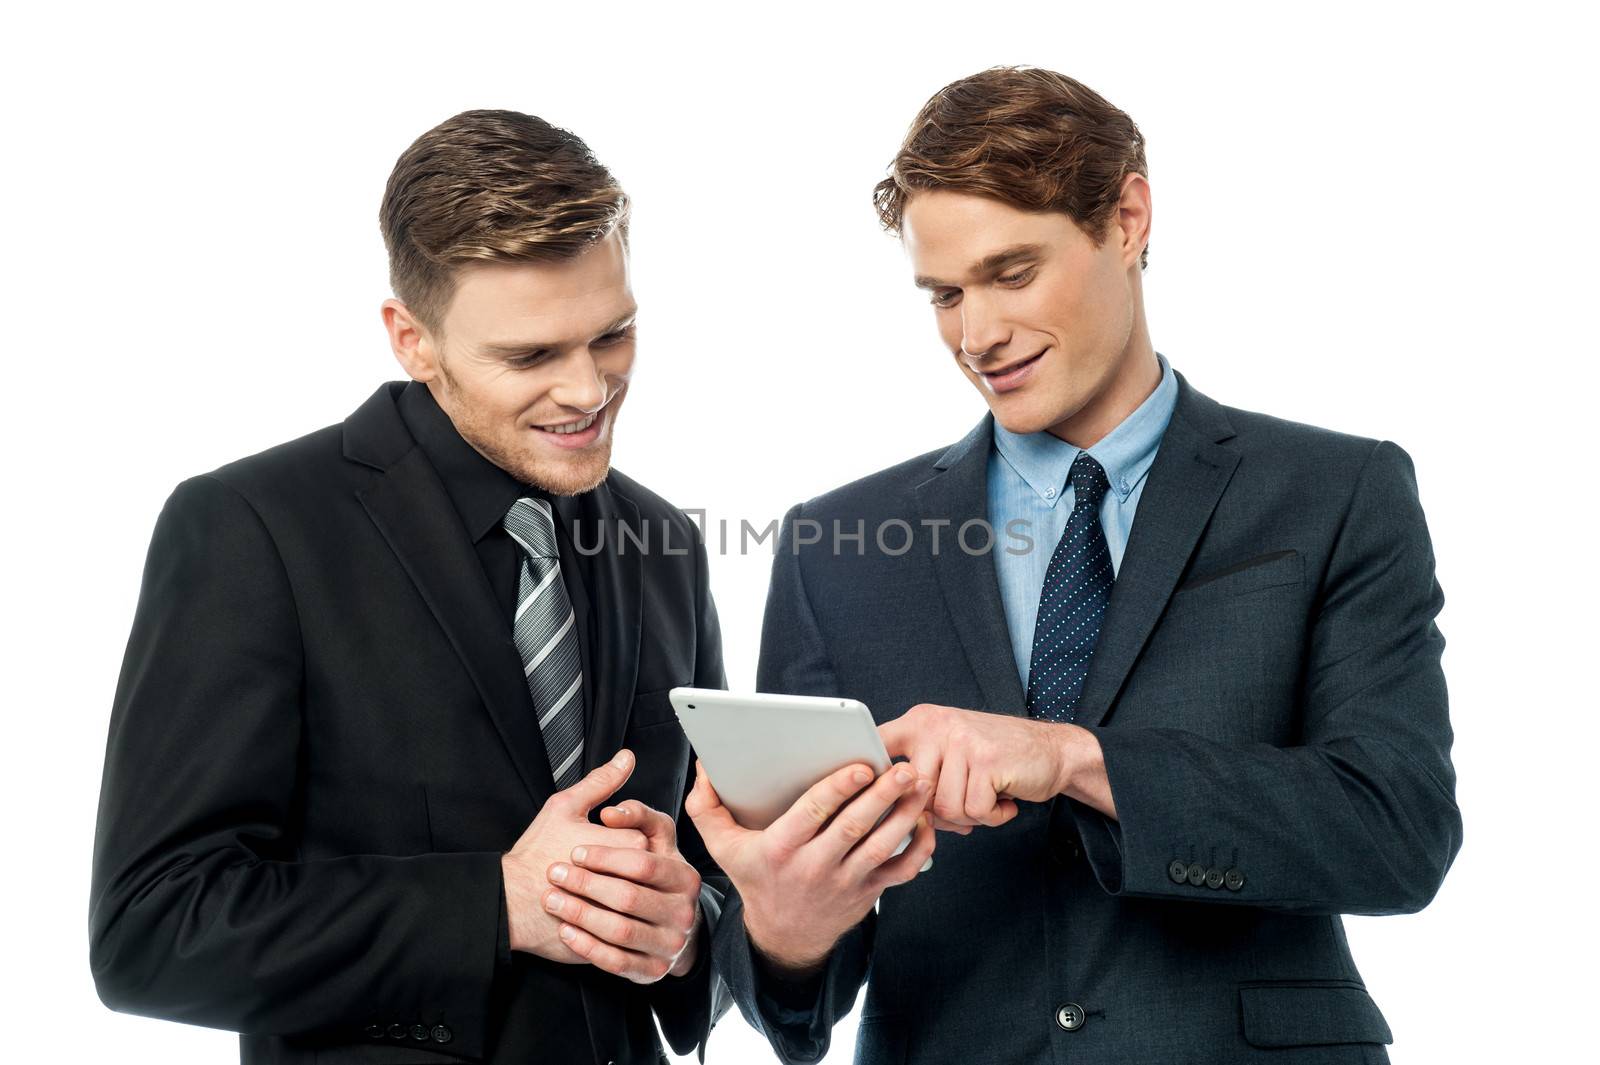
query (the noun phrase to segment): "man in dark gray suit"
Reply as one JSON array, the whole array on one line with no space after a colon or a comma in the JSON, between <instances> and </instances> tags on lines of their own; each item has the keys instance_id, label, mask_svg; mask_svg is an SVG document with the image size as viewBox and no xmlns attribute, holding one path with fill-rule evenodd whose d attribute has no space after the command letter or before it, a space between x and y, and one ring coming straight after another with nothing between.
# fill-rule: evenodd
<instances>
[{"instance_id":1,"label":"man in dark gray suit","mask_svg":"<svg viewBox=\"0 0 1600 1065\"><path fill-rule=\"evenodd\" d=\"M1151 347L1141 298L1152 208L1141 137L1132 120L1083 85L1047 70L993 69L946 87L920 113L875 200L886 227L901 234L950 352L991 409L964 439L795 506L782 523L757 677L760 690L856 697L871 706L891 754L906 756L921 781L896 768L859 793L848 768L820 783L773 829L741 830L702 777L685 805L733 886L713 952L744 1013L787 1062L814 1061L826 1051L831 1027L866 980L857 1062L1384 1063L1391 1032L1353 963L1339 915L1416 912L1433 898L1461 843L1437 614L1443 602L1410 457L1398 446L1223 406L1196 389ZM929 830L899 859L888 853L925 804L950 838L928 872L915 876Z\"/></svg>"}]
</instances>

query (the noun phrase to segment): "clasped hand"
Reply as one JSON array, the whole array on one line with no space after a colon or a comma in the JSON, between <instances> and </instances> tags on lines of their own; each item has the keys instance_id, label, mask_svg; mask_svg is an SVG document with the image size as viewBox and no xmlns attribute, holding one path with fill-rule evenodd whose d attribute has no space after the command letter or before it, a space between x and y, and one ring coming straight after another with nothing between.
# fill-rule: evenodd
<instances>
[{"instance_id":1,"label":"clasped hand","mask_svg":"<svg viewBox=\"0 0 1600 1065\"><path fill-rule=\"evenodd\" d=\"M589 812L616 792L635 768L633 754L625 749L572 786L551 796L509 853L502 856L512 948L564 963L588 963L638 983L652 983L667 975L683 975L693 966L698 952L700 874L678 852L673 818L634 799L600 810L601 826L588 821Z\"/></svg>"}]
</instances>

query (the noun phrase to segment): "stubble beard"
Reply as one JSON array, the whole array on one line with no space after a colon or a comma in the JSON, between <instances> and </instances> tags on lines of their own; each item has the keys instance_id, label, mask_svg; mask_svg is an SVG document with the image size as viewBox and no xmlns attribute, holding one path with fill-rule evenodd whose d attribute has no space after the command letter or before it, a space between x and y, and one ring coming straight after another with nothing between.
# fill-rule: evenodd
<instances>
[{"instance_id":1,"label":"stubble beard","mask_svg":"<svg viewBox=\"0 0 1600 1065\"><path fill-rule=\"evenodd\" d=\"M555 495L576 495L591 491L603 482L608 476L616 411L614 404L601 415L609 420L603 439L563 460L538 461L517 445L522 436L506 436L507 430L481 418L476 410L459 402L460 391L451 375L441 366L441 374L454 410L447 412L460 435L483 456L524 484L533 486ZM513 428L510 434L532 434L542 430ZM529 446L537 446L534 441L528 439Z\"/></svg>"}]
</instances>

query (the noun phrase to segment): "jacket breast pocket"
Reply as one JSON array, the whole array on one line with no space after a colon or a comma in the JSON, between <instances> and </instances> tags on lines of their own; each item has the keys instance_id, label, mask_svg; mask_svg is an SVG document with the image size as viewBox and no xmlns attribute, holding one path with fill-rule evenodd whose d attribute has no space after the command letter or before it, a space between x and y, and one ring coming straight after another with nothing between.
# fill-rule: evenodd
<instances>
[{"instance_id":1,"label":"jacket breast pocket","mask_svg":"<svg viewBox=\"0 0 1600 1065\"><path fill-rule=\"evenodd\" d=\"M654 808L676 817L688 778L690 746L668 698L669 688L655 691L635 693L622 743L635 754L635 770L614 801L619 803L624 798L635 798Z\"/></svg>"},{"instance_id":2,"label":"jacket breast pocket","mask_svg":"<svg viewBox=\"0 0 1600 1065\"><path fill-rule=\"evenodd\" d=\"M1243 1036L1250 1045L1263 1048L1349 1044L1391 1044L1393 1034L1376 1004L1362 985L1345 981L1279 981L1239 985L1239 991Z\"/></svg>"},{"instance_id":3,"label":"jacket breast pocket","mask_svg":"<svg viewBox=\"0 0 1600 1065\"><path fill-rule=\"evenodd\" d=\"M1241 596L1274 588L1298 586L1303 582L1304 559L1296 549L1287 549L1259 555L1218 569L1192 576L1176 589L1170 599L1164 617L1210 606L1216 606Z\"/></svg>"}]
</instances>

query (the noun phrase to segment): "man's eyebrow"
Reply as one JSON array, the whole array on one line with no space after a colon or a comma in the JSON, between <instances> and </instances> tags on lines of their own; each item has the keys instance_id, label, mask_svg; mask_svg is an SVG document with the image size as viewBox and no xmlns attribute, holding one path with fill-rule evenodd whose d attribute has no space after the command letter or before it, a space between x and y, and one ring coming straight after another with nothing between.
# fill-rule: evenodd
<instances>
[{"instance_id":1,"label":"man's eyebrow","mask_svg":"<svg viewBox=\"0 0 1600 1065\"><path fill-rule=\"evenodd\" d=\"M481 354L493 356L508 356L544 350L558 345L542 341L512 342L486 343L480 347ZM632 324L638 313L638 308L636 307L625 312L602 329L598 335L607 335L624 329Z\"/></svg>"},{"instance_id":2,"label":"man's eyebrow","mask_svg":"<svg viewBox=\"0 0 1600 1065\"><path fill-rule=\"evenodd\" d=\"M1006 248L991 254L976 262L970 269L971 274L979 277L992 276L1019 261L1037 257L1043 253L1044 245L1036 243L1030 243ZM916 287L923 288L950 287L950 283L920 274L915 279Z\"/></svg>"}]
</instances>

